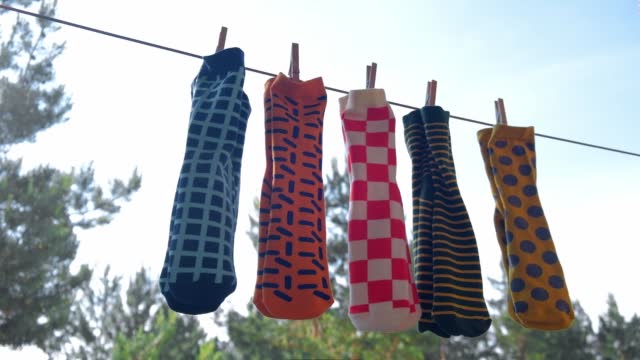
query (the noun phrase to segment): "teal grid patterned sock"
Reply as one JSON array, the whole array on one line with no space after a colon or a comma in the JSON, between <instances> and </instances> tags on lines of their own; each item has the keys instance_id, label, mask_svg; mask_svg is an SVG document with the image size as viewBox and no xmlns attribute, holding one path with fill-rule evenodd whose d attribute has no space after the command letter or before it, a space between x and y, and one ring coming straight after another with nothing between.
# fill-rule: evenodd
<instances>
[{"instance_id":1,"label":"teal grid patterned sock","mask_svg":"<svg viewBox=\"0 0 640 360\"><path fill-rule=\"evenodd\" d=\"M160 281L161 289L170 307L177 311L189 314L198 314L215 311L229 294L237 288L233 256L234 240L237 222L241 162L247 121L251 110L248 99L243 90L245 68L243 52L237 48L231 48L206 57L192 88L192 108L184 160L178 183L172 212L169 244Z\"/></svg>"}]
</instances>

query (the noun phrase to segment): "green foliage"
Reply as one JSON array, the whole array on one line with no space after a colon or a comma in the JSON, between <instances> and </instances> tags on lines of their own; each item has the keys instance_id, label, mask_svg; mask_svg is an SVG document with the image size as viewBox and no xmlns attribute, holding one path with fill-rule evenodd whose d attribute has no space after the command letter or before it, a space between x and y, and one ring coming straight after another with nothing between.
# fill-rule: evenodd
<instances>
[{"instance_id":1,"label":"green foliage","mask_svg":"<svg viewBox=\"0 0 640 360\"><path fill-rule=\"evenodd\" d=\"M327 243L334 295L336 301L334 307L317 319L306 321L294 321L276 320L265 317L255 310L251 303L248 308L249 315L245 317L234 311L228 312L224 320L232 343L229 358L260 359L264 358L285 359L317 358L344 359L362 358L385 359L437 359L439 352L439 339L431 334L419 334L414 330L396 334L385 334L356 331L348 318L349 293L346 282L348 268L347 253L347 223L349 192L349 180L345 169L340 170L335 159L325 183L325 193L328 239ZM250 217L251 228L248 234L257 246L257 236L258 222L255 217Z\"/></svg>"},{"instance_id":2,"label":"green foliage","mask_svg":"<svg viewBox=\"0 0 640 360\"><path fill-rule=\"evenodd\" d=\"M319 318L307 321L288 321L265 318L249 304L247 317L232 310L221 316L231 341L208 340L195 317L179 315L168 309L154 281L143 268L130 282L124 294L121 277L110 277L108 267L101 278L91 282L92 271L85 265L73 274L69 268L79 247L74 229L86 229L108 224L141 185L141 178L135 170L129 180L113 179L107 189L96 185L91 164L66 172L45 165L23 171L20 160L9 156L11 147L17 144L35 141L39 133L66 120L71 104L63 86L55 82L54 61L64 50L64 44L49 41L58 27L47 21L30 19L0 10L3 23L12 22L12 26L0 29L0 295L0 345L18 348L32 343L51 355L63 349L67 358L80 359L285 359L317 358L352 359L640 359L640 317L634 316L627 322L620 313L612 295L608 300L609 310L599 318L600 326L597 335L593 332L590 320L578 303L574 304L576 319L570 330L543 332L524 328L509 318L504 297L490 301L494 321L489 333L475 339L459 338L443 340L432 334L419 334L413 330L396 334L364 333L355 330L348 317L349 292L345 282L348 274L347 249L349 178L334 160L326 183L325 196L328 225L328 254L335 300L335 306ZM56 1L26 0L2 0L3 4L37 9L42 14L55 15ZM250 236L257 247L257 219L251 216ZM493 286L505 295L506 282L493 280Z\"/></svg>"},{"instance_id":3,"label":"green foliage","mask_svg":"<svg viewBox=\"0 0 640 360\"><path fill-rule=\"evenodd\" d=\"M50 34L56 31L57 27L46 21L35 21L35 30L32 22L22 16L12 14L6 16L15 16L16 20L8 37L0 45L0 83L2 83L2 95L0 99L0 150L9 145L34 140L37 133L65 120L65 115L71 108L70 100L65 94L63 86L54 83L55 74L53 67L53 60L62 53L65 44L49 43L47 40ZM39 13L51 16L55 14L56 2L34 1L20 1L23 6L39 4Z\"/></svg>"},{"instance_id":4,"label":"green foliage","mask_svg":"<svg viewBox=\"0 0 640 360\"><path fill-rule=\"evenodd\" d=\"M219 352L216 347L216 340L209 340L201 345L199 351L198 355L197 360L223 360L224 358L223 353Z\"/></svg>"},{"instance_id":5,"label":"green foliage","mask_svg":"<svg viewBox=\"0 0 640 360\"><path fill-rule=\"evenodd\" d=\"M608 300L608 309L606 313L599 317L599 331L598 336L599 350L603 359L636 359L640 358L640 318L635 314L628 323L620 313L614 297L610 294Z\"/></svg>"},{"instance_id":6,"label":"green foliage","mask_svg":"<svg viewBox=\"0 0 640 360\"><path fill-rule=\"evenodd\" d=\"M487 333L477 338L456 337L446 340L429 333L419 334L414 330L398 334L363 333L356 331L348 318L348 289L345 284L347 275L347 224L349 189L349 180L345 171L340 171L334 161L325 185L329 255L336 300L334 307L319 318L308 321L288 321L271 319L263 316L249 303L247 317L230 310L222 320L227 327L230 340L228 358L235 359L260 359L264 358L291 359L311 358L316 359L442 359L456 360L479 359L565 360L580 359L640 359L640 319L636 315L627 323L619 313L612 297L609 301L609 311L600 320L600 332L595 336L591 322L579 303L574 303L575 319L571 328L561 331L538 331L525 328L510 318L507 311L506 284L504 280L489 279L494 287L503 297L488 301L492 313L493 325ZM256 246L258 223L255 217L250 217L252 226L248 234L253 239Z\"/></svg>"},{"instance_id":7,"label":"green foliage","mask_svg":"<svg viewBox=\"0 0 640 360\"><path fill-rule=\"evenodd\" d=\"M20 159L10 158L9 151L13 145L35 140L38 133L67 120L66 114L72 108L63 86L56 84L53 62L63 51L65 45L50 42L50 35L57 30L50 22L30 19L1 11L3 24L13 22L9 32L0 31L0 295L0 345L18 348L25 345L35 345L49 353L55 353L80 329L87 325L75 321L72 306L79 295L79 289L86 287L91 277L90 269L83 265L73 274L70 268L79 244L73 229L80 228L86 229L109 223L120 208L141 185L141 178L135 170L129 181L112 180L108 193L95 183L92 165L83 166L77 171L65 172L45 165L24 171ZM56 1L6 0L2 4L36 7L41 14L55 15Z\"/></svg>"},{"instance_id":8,"label":"green foliage","mask_svg":"<svg viewBox=\"0 0 640 360\"><path fill-rule=\"evenodd\" d=\"M422 358L423 351L435 358L434 349L437 349L437 340L432 336L422 336L413 331L395 334L365 333L356 331L349 320L341 317L338 312L327 312L320 317L309 321L295 321L275 320L263 316L250 307L248 316L244 317L235 311L228 312L226 321L229 336L233 343L232 352L227 355L231 358L250 359L301 359L305 358L322 359L397 359L413 359Z\"/></svg>"},{"instance_id":9,"label":"green foliage","mask_svg":"<svg viewBox=\"0 0 640 360\"><path fill-rule=\"evenodd\" d=\"M78 300L75 310L76 322L82 325L72 343L67 344L66 354L68 358L79 359L108 359L112 357L126 359L170 359L197 358L199 349L206 336L197 319L192 316L179 315L169 309L162 298L155 280L151 278L145 269L141 269L129 283L123 300L122 295L123 291L121 277L110 277L108 267L99 281L99 285L86 286L83 291L83 297Z\"/></svg>"},{"instance_id":10,"label":"green foliage","mask_svg":"<svg viewBox=\"0 0 640 360\"><path fill-rule=\"evenodd\" d=\"M499 300L502 306L499 313L493 317L492 332L496 335L497 347L506 359L526 359L531 360L554 359L563 360L596 359L595 342L595 337L590 320L578 302L573 303L575 319L571 327L567 329L558 331L544 331L528 329L515 322L509 315L506 308L506 297ZM493 286L504 291L506 285L504 281L492 280Z\"/></svg>"}]
</instances>

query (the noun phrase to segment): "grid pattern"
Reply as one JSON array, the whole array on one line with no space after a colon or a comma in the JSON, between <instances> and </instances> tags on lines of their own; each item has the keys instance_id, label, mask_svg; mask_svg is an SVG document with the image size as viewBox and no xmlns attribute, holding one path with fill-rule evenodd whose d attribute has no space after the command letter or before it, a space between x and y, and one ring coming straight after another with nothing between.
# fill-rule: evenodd
<instances>
[{"instance_id":1,"label":"grid pattern","mask_svg":"<svg viewBox=\"0 0 640 360\"><path fill-rule=\"evenodd\" d=\"M247 96L243 91L244 75L245 70L241 63L236 69L225 71L201 71L192 84L192 108L185 154L172 209L169 245L160 281L162 290L167 291L176 283L184 282L189 283L197 282L209 284L230 284L235 288L235 273L233 259L233 244L237 221L241 163L246 125L251 110Z\"/></svg>"},{"instance_id":2,"label":"grid pattern","mask_svg":"<svg viewBox=\"0 0 640 360\"><path fill-rule=\"evenodd\" d=\"M350 119L343 114L343 127L348 153L351 184L348 233L349 247L350 315L366 313L387 313L396 309L409 309L408 313L415 314L418 309L417 293L411 270L411 259L406 237L401 197L396 181L395 120L389 106L368 109L366 119Z\"/></svg>"}]
</instances>

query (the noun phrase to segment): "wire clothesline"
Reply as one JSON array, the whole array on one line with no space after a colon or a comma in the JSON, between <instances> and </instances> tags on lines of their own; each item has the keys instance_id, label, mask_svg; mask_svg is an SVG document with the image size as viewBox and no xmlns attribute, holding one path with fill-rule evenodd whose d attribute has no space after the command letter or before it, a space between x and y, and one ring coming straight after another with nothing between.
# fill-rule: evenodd
<instances>
[{"instance_id":1,"label":"wire clothesline","mask_svg":"<svg viewBox=\"0 0 640 360\"><path fill-rule=\"evenodd\" d=\"M203 56L189 52L157 44L118 34L76 23L37 13L0 4L0 8L65 25L111 37L143 45L199 59L203 59ZM624 150L583 142L555 136L535 132L536 136L549 139L593 148L622 154L631 156L640 157L640 153L636 153ZM488 126L493 126L494 124L464 117L454 115L450 115L451 118L471 123ZM268 76L275 76L278 74L248 67L244 67L248 71ZM414 110L418 109L418 107L392 101L388 101L389 104L399 107ZM334 92L348 95L348 91L332 87L325 86L325 89Z\"/></svg>"}]
</instances>

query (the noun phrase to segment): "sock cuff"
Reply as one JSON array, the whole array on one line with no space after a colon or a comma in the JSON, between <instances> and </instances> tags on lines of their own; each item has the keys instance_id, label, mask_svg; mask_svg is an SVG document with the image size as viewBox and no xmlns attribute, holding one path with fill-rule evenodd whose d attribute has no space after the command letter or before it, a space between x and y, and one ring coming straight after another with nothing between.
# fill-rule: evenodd
<instances>
[{"instance_id":1,"label":"sock cuff","mask_svg":"<svg viewBox=\"0 0 640 360\"><path fill-rule=\"evenodd\" d=\"M425 124L429 123L433 124L434 123L438 123L449 124L449 112L444 110L441 106L426 106L422 108L421 107L420 112L425 123Z\"/></svg>"},{"instance_id":2,"label":"sock cuff","mask_svg":"<svg viewBox=\"0 0 640 360\"><path fill-rule=\"evenodd\" d=\"M347 95L342 97L341 96L338 100L339 104L339 110L340 114L342 114L346 108L349 96Z\"/></svg>"},{"instance_id":3,"label":"sock cuff","mask_svg":"<svg viewBox=\"0 0 640 360\"><path fill-rule=\"evenodd\" d=\"M280 72L275 78L271 86L273 91L279 93L280 95L294 97L292 98L303 100L306 98L310 98L314 101L321 97L326 97L326 91L323 83L323 79L320 77L305 81L297 81L292 79Z\"/></svg>"},{"instance_id":4,"label":"sock cuff","mask_svg":"<svg viewBox=\"0 0 640 360\"><path fill-rule=\"evenodd\" d=\"M265 98L267 93L268 94L270 92L270 88L271 88L276 78L277 77L273 77L266 80L264 87L265 94Z\"/></svg>"},{"instance_id":5,"label":"sock cuff","mask_svg":"<svg viewBox=\"0 0 640 360\"><path fill-rule=\"evenodd\" d=\"M235 47L233 48L228 48L214 54L208 55L203 57L203 63L197 77L204 76L210 76L223 75L229 72L241 71L244 75L244 52L239 48Z\"/></svg>"},{"instance_id":6,"label":"sock cuff","mask_svg":"<svg viewBox=\"0 0 640 360\"><path fill-rule=\"evenodd\" d=\"M481 145L485 145L486 146L488 144L492 134L493 130L493 128L486 128L478 131L477 134L478 141L479 141Z\"/></svg>"},{"instance_id":7,"label":"sock cuff","mask_svg":"<svg viewBox=\"0 0 640 360\"><path fill-rule=\"evenodd\" d=\"M365 120L367 117L369 109L387 107L388 105L384 89L362 89L360 90L351 90L348 95L344 109L342 113L346 115L344 117L354 120L359 119Z\"/></svg>"},{"instance_id":8,"label":"sock cuff","mask_svg":"<svg viewBox=\"0 0 640 360\"><path fill-rule=\"evenodd\" d=\"M405 129L412 125L418 125L423 126L423 123L421 115L421 111L418 109L419 110L414 110L407 114L403 117L403 122Z\"/></svg>"},{"instance_id":9,"label":"sock cuff","mask_svg":"<svg viewBox=\"0 0 640 360\"><path fill-rule=\"evenodd\" d=\"M535 135L533 126L527 127L520 127L505 125L495 125L492 138L495 139L501 138L504 139L523 140L527 140L532 141Z\"/></svg>"}]
</instances>

